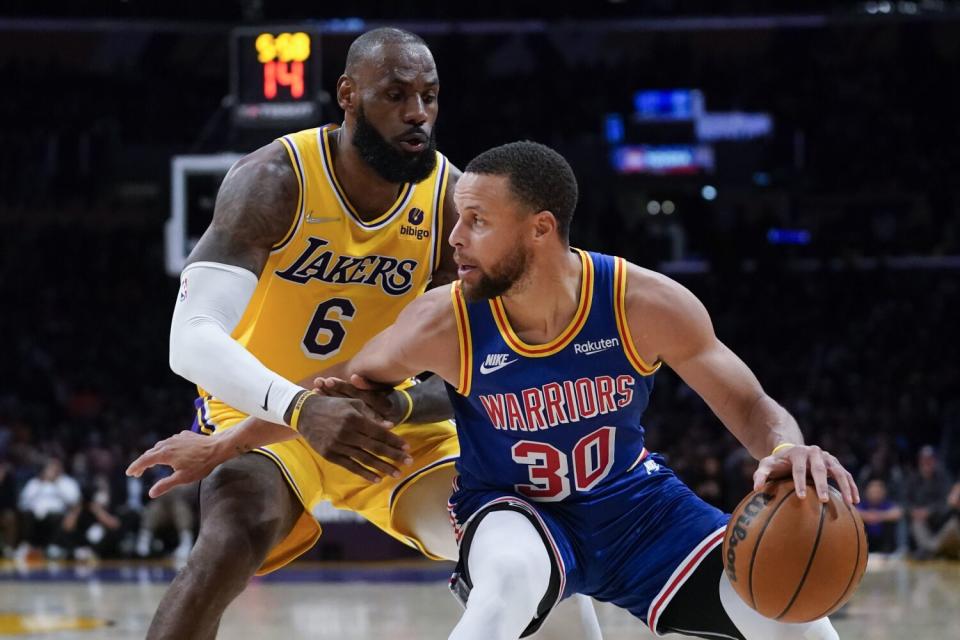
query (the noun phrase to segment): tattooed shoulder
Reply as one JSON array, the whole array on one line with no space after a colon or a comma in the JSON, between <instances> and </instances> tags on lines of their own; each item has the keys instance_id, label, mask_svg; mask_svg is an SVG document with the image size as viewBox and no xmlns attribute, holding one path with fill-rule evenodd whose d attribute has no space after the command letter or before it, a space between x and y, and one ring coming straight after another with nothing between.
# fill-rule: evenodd
<instances>
[{"instance_id":1,"label":"tattooed shoulder","mask_svg":"<svg viewBox=\"0 0 960 640\"><path fill-rule=\"evenodd\" d=\"M220 262L245 268L259 275L273 246L283 238L293 221L299 196L299 186L292 166L284 148L279 142L273 142L244 157L235 164L226 175L218 193L212 222L191 254L187 262L206 261Z\"/></svg>"}]
</instances>

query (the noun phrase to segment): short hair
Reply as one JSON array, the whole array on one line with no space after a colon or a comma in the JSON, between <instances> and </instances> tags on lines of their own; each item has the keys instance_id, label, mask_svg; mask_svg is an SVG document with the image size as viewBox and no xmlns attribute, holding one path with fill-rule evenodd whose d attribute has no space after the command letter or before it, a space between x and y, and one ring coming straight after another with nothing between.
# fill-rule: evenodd
<instances>
[{"instance_id":1,"label":"short hair","mask_svg":"<svg viewBox=\"0 0 960 640\"><path fill-rule=\"evenodd\" d=\"M537 211L550 210L557 219L559 233L564 240L568 240L570 226L578 198L578 188L576 178L571 167L564 157L546 145L530 141L518 141L495 147L483 152L468 163L464 172L487 175L507 175L511 191L521 202Z\"/></svg>"},{"instance_id":2,"label":"short hair","mask_svg":"<svg viewBox=\"0 0 960 640\"><path fill-rule=\"evenodd\" d=\"M357 37L351 44L348 51L345 66L345 73L351 74L357 66L370 57L373 51L379 46L389 44L415 44L427 46L424 40L419 36L409 31L393 27L382 27L365 32Z\"/></svg>"}]
</instances>

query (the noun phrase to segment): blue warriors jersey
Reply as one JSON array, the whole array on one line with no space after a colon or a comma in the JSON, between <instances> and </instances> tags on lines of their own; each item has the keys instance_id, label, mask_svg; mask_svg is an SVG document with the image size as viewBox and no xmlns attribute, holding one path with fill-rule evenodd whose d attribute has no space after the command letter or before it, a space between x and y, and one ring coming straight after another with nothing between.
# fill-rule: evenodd
<instances>
[{"instance_id":1,"label":"blue warriors jersey","mask_svg":"<svg viewBox=\"0 0 960 640\"><path fill-rule=\"evenodd\" d=\"M459 594L470 583L467 560L472 536L484 513L505 508L525 513L539 532L553 561L550 586L525 634L533 633L559 599L579 592L624 608L643 620L659 635L658 621L667 604L693 570L721 543L728 516L702 501L674 475L660 455L647 453L640 418L647 407L657 367L646 364L636 351L625 316L626 264L621 258L577 251L583 263L579 306L571 322L555 341L541 345L525 344L511 327L501 299L467 303L457 283L451 288L460 342L461 366L456 387L448 386L456 417L461 454L448 508L462 557L450 586Z\"/></svg>"},{"instance_id":2,"label":"blue warriors jersey","mask_svg":"<svg viewBox=\"0 0 960 640\"><path fill-rule=\"evenodd\" d=\"M657 367L643 362L634 346L625 317L626 263L620 258L575 250L583 261L579 306L569 326L549 344L528 345L512 330L500 297L467 304L457 283L452 292L460 339L461 369L456 392L450 393L455 411L462 453L457 466L463 490L503 489L513 491L540 502L579 501L609 481L633 469L646 455L641 417L647 405Z\"/></svg>"}]
</instances>

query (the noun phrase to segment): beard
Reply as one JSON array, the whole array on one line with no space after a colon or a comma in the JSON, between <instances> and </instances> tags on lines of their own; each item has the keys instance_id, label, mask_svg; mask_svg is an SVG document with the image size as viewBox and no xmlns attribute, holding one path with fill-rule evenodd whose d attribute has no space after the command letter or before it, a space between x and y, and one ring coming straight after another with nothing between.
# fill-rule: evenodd
<instances>
[{"instance_id":1,"label":"beard","mask_svg":"<svg viewBox=\"0 0 960 640\"><path fill-rule=\"evenodd\" d=\"M519 242L495 270L488 273L481 271L480 278L477 284L472 286L462 283L462 290L468 302L475 302L486 299L493 299L506 293L512 288L526 275L529 259L527 251Z\"/></svg>"},{"instance_id":2,"label":"beard","mask_svg":"<svg viewBox=\"0 0 960 640\"><path fill-rule=\"evenodd\" d=\"M426 145L423 151L412 153L405 152L397 148L384 138L380 133L367 119L361 104L358 110L353 142L363 160L370 166L385 180L392 183L418 183L430 176L436 164L436 151L435 129L432 129ZM421 130L418 126L411 130Z\"/></svg>"}]
</instances>

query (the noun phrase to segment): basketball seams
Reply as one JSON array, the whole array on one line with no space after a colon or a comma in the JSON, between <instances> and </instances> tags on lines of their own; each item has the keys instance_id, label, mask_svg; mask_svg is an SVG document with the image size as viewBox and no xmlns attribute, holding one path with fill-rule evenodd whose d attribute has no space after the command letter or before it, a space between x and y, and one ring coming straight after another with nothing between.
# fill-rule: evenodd
<instances>
[{"instance_id":1,"label":"basketball seams","mask_svg":"<svg viewBox=\"0 0 960 640\"><path fill-rule=\"evenodd\" d=\"M794 604L802 589L806 579L812 566L821 540L827 505L821 503L820 510L820 515L817 533L806 567L794 593L784 610L777 616L773 619L779 620L787 613Z\"/></svg>"},{"instance_id":2,"label":"basketball seams","mask_svg":"<svg viewBox=\"0 0 960 640\"><path fill-rule=\"evenodd\" d=\"M857 542L857 551L854 564L848 584L837 600L823 613L814 618L819 619L831 614L841 603L845 602L847 595L854 584L860 565L860 556L862 547L860 529L857 524L857 519L850 506L844 503L850 515L851 524L853 525Z\"/></svg>"},{"instance_id":3,"label":"basketball seams","mask_svg":"<svg viewBox=\"0 0 960 640\"><path fill-rule=\"evenodd\" d=\"M752 609L756 610L756 603L753 591L753 579L754 567L758 551L762 542L763 536L776 513L791 495L795 493L795 489L791 489L780 501L773 509L765 522L759 533L752 552L748 572L748 590L751 601L750 605Z\"/></svg>"}]
</instances>

